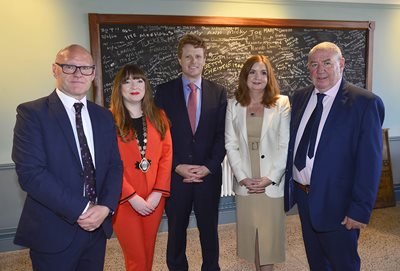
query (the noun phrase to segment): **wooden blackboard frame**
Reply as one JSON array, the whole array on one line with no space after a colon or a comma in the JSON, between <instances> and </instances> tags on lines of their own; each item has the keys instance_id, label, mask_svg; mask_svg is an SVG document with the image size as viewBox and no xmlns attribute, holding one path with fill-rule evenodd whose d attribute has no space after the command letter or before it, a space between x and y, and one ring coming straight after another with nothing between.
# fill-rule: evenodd
<instances>
[{"instance_id":1,"label":"wooden blackboard frame","mask_svg":"<svg viewBox=\"0 0 400 271\"><path fill-rule=\"evenodd\" d=\"M93 95L94 100L97 104L104 105L103 84L102 74L100 28L100 24L127 24L150 25L172 25L221 26L245 26L266 27L289 28L302 28L339 29L352 29L365 30L367 35L366 70L366 88L371 91L372 83L373 43L373 35L375 27L375 22L371 21L345 21L323 20L307 20L285 19L250 18L228 17L192 16L145 15L111 14L105 14L89 13L90 44L92 53L96 67L96 75L93 84Z\"/></svg>"}]
</instances>

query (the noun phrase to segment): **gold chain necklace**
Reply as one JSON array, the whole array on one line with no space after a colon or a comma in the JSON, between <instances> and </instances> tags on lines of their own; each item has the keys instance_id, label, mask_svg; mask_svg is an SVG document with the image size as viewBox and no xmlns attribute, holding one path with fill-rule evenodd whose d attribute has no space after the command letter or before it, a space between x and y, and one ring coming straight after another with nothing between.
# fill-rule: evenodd
<instances>
[{"instance_id":1,"label":"gold chain necklace","mask_svg":"<svg viewBox=\"0 0 400 271\"><path fill-rule=\"evenodd\" d=\"M142 158L140 162L137 161L135 165L137 169L139 169L144 173L146 173L150 167L151 163L151 160L146 159L145 154L146 154L147 138L147 127L146 120L145 116L142 116L143 132L143 146L141 145L139 139L138 134L136 131L135 136L136 140L139 150L141 157Z\"/></svg>"}]
</instances>

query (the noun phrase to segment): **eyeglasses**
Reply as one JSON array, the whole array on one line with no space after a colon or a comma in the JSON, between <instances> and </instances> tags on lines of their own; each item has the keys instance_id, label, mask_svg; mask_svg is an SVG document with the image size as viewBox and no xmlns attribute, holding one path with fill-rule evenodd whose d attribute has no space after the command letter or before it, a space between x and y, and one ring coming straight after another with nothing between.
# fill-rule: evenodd
<instances>
[{"instance_id":1,"label":"eyeglasses","mask_svg":"<svg viewBox=\"0 0 400 271\"><path fill-rule=\"evenodd\" d=\"M90 66L79 66L67 64L61 64L56 62L55 64L61 67L64 74L74 74L79 68L80 73L85 76L89 76L93 74L95 69L95 67L94 65Z\"/></svg>"}]
</instances>

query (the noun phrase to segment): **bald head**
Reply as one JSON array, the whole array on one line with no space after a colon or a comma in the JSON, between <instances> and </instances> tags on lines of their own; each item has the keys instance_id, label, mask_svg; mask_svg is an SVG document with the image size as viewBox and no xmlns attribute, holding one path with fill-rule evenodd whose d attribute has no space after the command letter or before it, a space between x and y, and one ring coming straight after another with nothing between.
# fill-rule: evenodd
<instances>
[{"instance_id":1,"label":"bald head","mask_svg":"<svg viewBox=\"0 0 400 271\"><path fill-rule=\"evenodd\" d=\"M85 49L85 48L81 46L76 44L72 44L62 49L57 53L55 62L62 62L66 59L70 58L72 56L78 55L82 57L86 58L90 60L90 65L93 65L93 59L89 51Z\"/></svg>"}]
</instances>

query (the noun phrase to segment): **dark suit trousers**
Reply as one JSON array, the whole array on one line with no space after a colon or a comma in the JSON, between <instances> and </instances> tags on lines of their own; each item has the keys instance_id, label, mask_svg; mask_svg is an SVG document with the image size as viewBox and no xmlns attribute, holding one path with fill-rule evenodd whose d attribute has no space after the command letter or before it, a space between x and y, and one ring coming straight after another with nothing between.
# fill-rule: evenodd
<instances>
[{"instance_id":1,"label":"dark suit trousers","mask_svg":"<svg viewBox=\"0 0 400 271\"><path fill-rule=\"evenodd\" d=\"M30 255L32 262L33 271L55 271L53 270L62 271L102 271L104 267L104 263L106 242L106 237L102 228L100 228L92 232L87 232L80 228L79 228L74 238L69 246L63 252L51 254L49 253L43 253L30 249Z\"/></svg>"},{"instance_id":2,"label":"dark suit trousers","mask_svg":"<svg viewBox=\"0 0 400 271\"><path fill-rule=\"evenodd\" d=\"M357 250L359 230L347 230L343 225L338 225L338 229L334 231L324 232L319 232L314 229L311 222L309 211L310 205L308 199L309 195L297 187L296 187L294 192L298 207L302 228L303 238L309 265L311 271L360 271L360 259Z\"/></svg>"},{"instance_id":3,"label":"dark suit trousers","mask_svg":"<svg viewBox=\"0 0 400 271\"><path fill-rule=\"evenodd\" d=\"M193 208L196 217L197 225L200 235L203 262L201 271L221 270L218 263L219 255L218 226L218 211L221 189L221 183L215 183L215 178L211 179L206 177L203 183L194 183L186 184L181 181L173 180L171 184L171 194L166 203L166 212L168 219L167 263L169 270L178 271L188 270L188 264L185 252L186 250L186 233L189 222L190 215Z\"/></svg>"}]
</instances>

